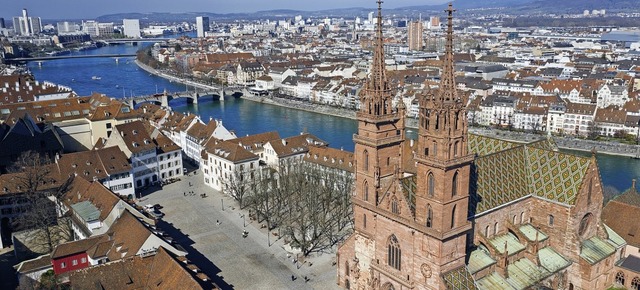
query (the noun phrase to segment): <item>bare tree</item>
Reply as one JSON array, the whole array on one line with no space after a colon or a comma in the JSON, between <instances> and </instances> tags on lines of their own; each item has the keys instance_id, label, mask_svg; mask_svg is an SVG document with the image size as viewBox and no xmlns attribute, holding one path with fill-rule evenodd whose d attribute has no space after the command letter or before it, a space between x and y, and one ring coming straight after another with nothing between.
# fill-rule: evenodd
<instances>
[{"instance_id":1,"label":"bare tree","mask_svg":"<svg viewBox=\"0 0 640 290\"><path fill-rule=\"evenodd\" d=\"M245 200L247 196L255 191L256 182L255 175L254 171L237 170L232 172L230 178L219 178L222 186L222 192L234 198L238 202L241 209L246 205Z\"/></svg>"},{"instance_id":2,"label":"bare tree","mask_svg":"<svg viewBox=\"0 0 640 290\"><path fill-rule=\"evenodd\" d=\"M41 249L43 253L51 253L58 243L71 240L72 232L69 220L65 218L58 218L54 201L60 198L68 189L71 179L66 180L62 185L56 182L49 165L49 160L34 152L26 152L19 156L11 169L13 176L13 182L12 187L19 193L15 208L21 212L16 218L14 228L24 230L33 230L29 235L30 241L35 248Z\"/></svg>"}]
</instances>

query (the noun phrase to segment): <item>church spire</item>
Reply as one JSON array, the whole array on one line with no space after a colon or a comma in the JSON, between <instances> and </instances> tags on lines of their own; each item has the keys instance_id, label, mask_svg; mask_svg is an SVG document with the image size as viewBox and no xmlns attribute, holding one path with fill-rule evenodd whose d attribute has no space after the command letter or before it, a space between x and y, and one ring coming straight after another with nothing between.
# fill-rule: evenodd
<instances>
[{"instance_id":1,"label":"church spire","mask_svg":"<svg viewBox=\"0 0 640 290\"><path fill-rule=\"evenodd\" d=\"M364 88L364 93L361 99L361 111L368 114L379 115L385 115L393 113L392 110L392 91L386 75L383 32L382 31L382 10L381 6L383 2L382 0L377 0L378 7L378 11L376 27L376 37L375 41L373 59L371 67L371 72L368 80Z\"/></svg>"},{"instance_id":2,"label":"church spire","mask_svg":"<svg viewBox=\"0 0 640 290\"><path fill-rule=\"evenodd\" d=\"M448 13L447 22L446 45L445 47L446 51L444 56L440 87L440 94L436 98L441 102L459 101L459 100L455 83L454 68L453 39L453 14L456 10L452 8L452 3L449 3L448 9L444 11Z\"/></svg>"}]
</instances>

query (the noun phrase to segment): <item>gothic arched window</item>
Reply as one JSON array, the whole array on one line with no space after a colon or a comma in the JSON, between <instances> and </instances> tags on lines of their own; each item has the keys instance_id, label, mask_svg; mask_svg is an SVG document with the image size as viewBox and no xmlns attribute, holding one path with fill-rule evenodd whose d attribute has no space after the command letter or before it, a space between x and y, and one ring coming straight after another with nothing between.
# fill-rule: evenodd
<instances>
[{"instance_id":1,"label":"gothic arched window","mask_svg":"<svg viewBox=\"0 0 640 290\"><path fill-rule=\"evenodd\" d=\"M458 172L455 172L453 176L452 182L451 193L452 197L457 195L458 185Z\"/></svg>"},{"instance_id":2,"label":"gothic arched window","mask_svg":"<svg viewBox=\"0 0 640 290\"><path fill-rule=\"evenodd\" d=\"M455 225L456 217L456 205L454 205L452 210L451 223L450 228L452 228L453 229Z\"/></svg>"},{"instance_id":3,"label":"gothic arched window","mask_svg":"<svg viewBox=\"0 0 640 290\"><path fill-rule=\"evenodd\" d=\"M634 290L640 290L640 278L638 277L634 277L631 283L630 288Z\"/></svg>"},{"instance_id":4,"label":"gothic arched window","mask_svg":"<svg viewBox=\"0 0 640 290\"><path fill-rule=\"evenodd\" d=\"M387 259L388 265L398 270L401 270L401 250L397 239L395 235L393 235L389 238L388 245L388 255Z\"/></svg>"},{"instance_id":5,"label":"gothic arched window","mask_svg":"<svg viewBox=\"0 0 640 290\"><path fill-rule=\"evenodd\" d=\"M433 217L432 209L430 205L427 205L427 210L426 223L426 227L431 228L432 226L432 215Z\"/></svg>"},{"instance_id":6,"label":"gothic arched window","mask_svg":"<svg viewBox=\"0 0 640 290\"><path fill-rule=\"evenodd\" d=\"M391 203L391 208L393 213L395 214L399 214L399 208L397 199L394 197L393 196Z\"/></svg>"},{"instance_id":7,"label":"gothic arched window","mask_svg":"<svg viewBox=\"0 0 640 290\"><path fill-rule=\"evenodd\" d=\"M368 183L366 180L364 183L364 200L367 201L368 201L369 190Z\"/></svg>"},{"instance_id":8,"label":"gothic arched window","mask_svg":"<svg viewBox=\"0 0 640 290\"><path fill-rule=\"evenodd\" d=\"M615 279L616 283L617 283L624 286L625 282L625 277L624 273L620 272L618 272L615 277Z\"/></svg>"},{"instance_id":9,"label":"gothic arched window","mask_svg":"<svg viewBox=\"0 0 640 290\"><path fill-rule=\"evenodd\" d=\"M435 181L434 176L431 172L430 174L429 172L427 180L428 184L428 195L431 197L433 197L435 193Z\"/></svg>"},{"instance_id":10,"label":"gothic arched window","mask_svg":"<svg viewBox=\"0 0 640 290\"><path fill-rule=\"evenodd\" d=\"M366 149L363 153L363 169L366 171L368 171L369 163L369 155L367 150Z\"/></svg>"}]
</instances>

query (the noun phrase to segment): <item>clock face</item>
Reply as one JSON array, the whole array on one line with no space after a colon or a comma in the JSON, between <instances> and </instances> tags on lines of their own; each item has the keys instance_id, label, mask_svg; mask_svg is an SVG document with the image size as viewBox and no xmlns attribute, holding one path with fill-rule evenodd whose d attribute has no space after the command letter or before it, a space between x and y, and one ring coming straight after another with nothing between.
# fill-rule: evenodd
<instances>
[{"instance_id":1,"label":"clock face","mask_svg":"<svg viewBox=\"0 0 640 290\"><path fill-rule=\"evenodd\" d=\"M430 278L432 275L432 271L430 267L426 264L422 264L421 267L421 272L425 278Z\"/></svg>"}]
</instances>

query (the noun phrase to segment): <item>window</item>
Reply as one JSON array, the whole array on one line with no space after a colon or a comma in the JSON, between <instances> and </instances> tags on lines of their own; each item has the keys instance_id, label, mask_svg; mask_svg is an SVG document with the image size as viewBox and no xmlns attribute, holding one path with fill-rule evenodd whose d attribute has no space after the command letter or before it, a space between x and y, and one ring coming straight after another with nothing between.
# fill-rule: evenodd
<instances>
[{"instance_id":1,"label":"window","mask_svg":"<svg viewBox=\"0 0 640 290\"><path fill-rule=\"evenodd\" d=\"M521 212L520 217L520 223L524 223L524 212Z\"/></svg>"},{"instance_id":2,"label":"window","mask_svg":"<svg viewBox=\"0 0 640 290\"><path fill-rule=\"evenodd\" d=\"M489 231L490 227L488 224L485 229L485 237L488 237L489 235Z\"/></svg>"},{"instance_id":3,"label":"window","mask_svg":"<svg viewBox=\"0 0 640 290\"><path fill-rule=\"evenodd\" d=\"M498 231L498 227L499 225L497 221L494 225L494 229L493 234L496 235L497 235Z\"/></svg>"},{"instance_id":4,"label":"window","mask_svg":"<svg viewBox=\"0 0 640 290\"><path fill-rule=\"evenodd\" d=\"M590 205L591 203L591 191L593 188L593 179L590 179L589 182L589 191L587 193L587 204Z\"/></svg>"},{"instance_id":5,"label":"window","mask_svg":"<svg viewBox=\"0 0 640 290\"><path fill-rule=\"evenodd\" d=\"M429 203L427 206L426 227L431 228L432 226L432 215L433 217L432 209Z\"/></svg>"},{"instance_id":6,"label":"window","mask_svg":"<svg viewBox=\"0 0 640 290\"><path fill-rule=\"evenodd\" d=\"M363 169L366 171L368 171L369 159L368 161L369 157L368 152L366 149L363 153L363 158L364 160L363 165Z\"/></svg>"},{"instance_id":7,"label":"window","mask_svg":"<svg viewBox=\"0 0 640 290\"><path fill-rule=\"evenodd\" d=\"M635 290L639 290L640 288L640 278L638 277L634 277L631 283L631 289Z\"/></svg>"},{"instance_id":8,"label":"window","mask_svg":"<svg viewBox=\"0 0 640 290\"><path fill-rule=\"evenodd\" d=\"M431 198L432 197L434 196L435 186L435 182L434 177L432 173L429 173L428 176L427 180L428 184L428 194Z\"/></svg>"},{"instance_id":9,"label":"window","mask_svg":"<svg viewBox=\"0 0 640 290\"><path fill-rule=\"evenodd\" d=\"M60 265L60 266L62 269L66 268L66 263L64 262L63 261Z\"/></svg>"},{"instance_id":10,"label":"window","mask_svg":"<svg viewBox=\"0 0 640 290\"><path fill-rule=\"evenodd\" d=\"M397 200L395 197L393 197L391 203L392 212L395 214L399 214L399 208Z\"/></svg>"},{"instance_id":11,"label":"window","mask_svg":"<svg viewBox=\"0 0 640 290\"><path fill-rule=\"evenodd\" d=\"M84 258L81 258L81 263L86 263L87 262L86 258L82 257Z\"/></svg>"},{"instance_id":12,"label":"window","mask_svg":"<svg viewBox=\"0 0 640 290\"><path fill-rule=\"evenodd\" d=\"M398 270L401 270L401 252L398 241L395 235L393 235L389 238L388 245L388 255L387 259L388 265Z\"/></svg>"},{"instance_id":13,"label":"window","mask_svg":"<svg viewBox=\"0 0 640 290\"><path fill-rule=\"evenodd\" d=\"M72 265L75 266L79 263L77 261L75 258L72 262Z\"/></svg>"},{"instance_id":14,"label":"window","mask_svg":"<svg viewBox=\"0 0 640 290\"><path fill-rule=\"evenodd\" d=\"M452 210L451 223L450 228L453 229L455 225L456 217L456 205L454 205Z\"/></svg>"},{"instance_id":15,"label":"window","mask_svg":"<svg viewBox=\"0 0 640 290\"><path fill-rule=\"evenodd\" d=\"M589 225L592 215L591 213L587 213L582 219L579 225L579 227L578 234L582 236L586 231L588 229Z\"/></svg>"},{"instance_id":16,"label":"window","mask_svg":"<svg viewBox=\"0 0 640 290\"><path fill-rule=\"evenodd\" d=\"M433 145L433 156L437 156L437 144L434 140Z\"/></svg>"},{"instance_id":17,"label":"window","mask_svg":"<svg viewBox=\"0 0 640 290\"><path fill-rule=\"evenodd\" d=\"M453 177L452 184L452 197L457 195L457 190L458 176L458 172L455 172Z\"/></svg>"},{"instance_id":18,"label":"window","mask_svg":"<svg viewBox=\"0 0 640 290\"><path fill-rule=\"evenodd\" d=\"M548 224L551 226L553 226L554 222L554 217L553 215L549 215L548 220Z\"/></svg>"},{"instance_id":19,"label":"window","mask_svg":"<svg viewBox=\"0 0 640 290\"><path fill-rule=\"evenodd\" d=\"M367 224L367 218L366 214L363 214L363 226L366 230Z\"/></svg>"},{"instance_id":20,"label":"window","mask_svg":"<svg viewBox=\"0 0 640 290\"><path fill-rule=\"evenodd\" d=\"M369 182L365 181L364 186L364 200L367 201L368 201L368 183Z\"/></svg>"},{"instance_id":21,"label":"window","mask_svg":"<svg viewBox=\"0 0 640 290\"><path fill-rule=\"evenodd\" d=\"M625 282L625 277L624 273L620 272L618 272L615 277L615 281L616 283L624 286Z\"/></svg>"}]
</instances>

